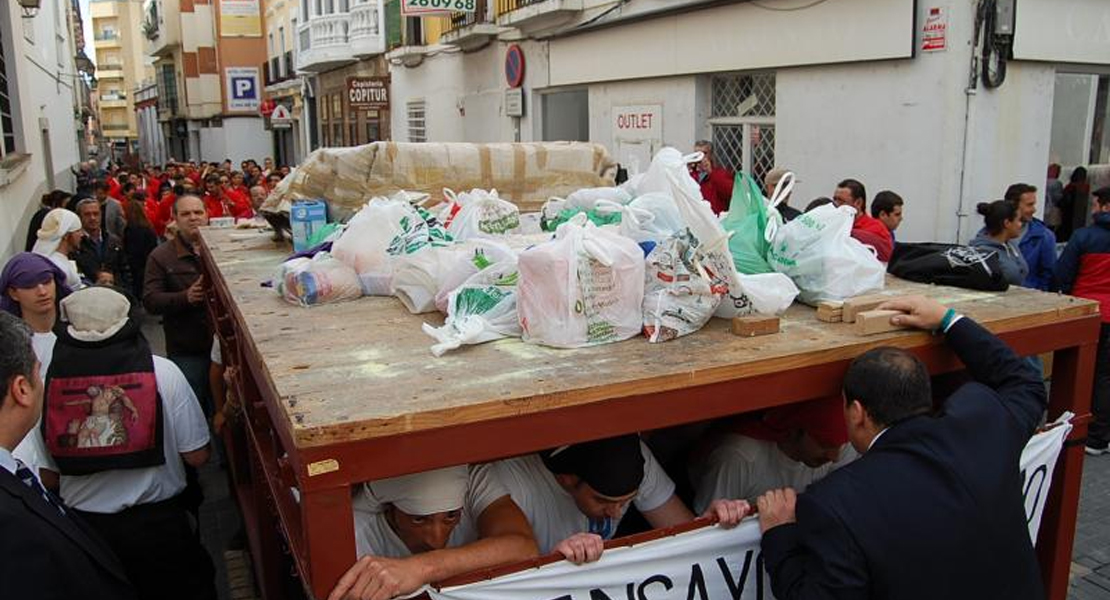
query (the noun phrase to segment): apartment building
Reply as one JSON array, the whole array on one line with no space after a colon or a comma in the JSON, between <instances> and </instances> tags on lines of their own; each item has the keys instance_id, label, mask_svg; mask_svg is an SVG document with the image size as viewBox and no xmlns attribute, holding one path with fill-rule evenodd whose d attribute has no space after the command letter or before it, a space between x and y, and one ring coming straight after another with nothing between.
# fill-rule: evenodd
<instances>
[{"instance_id":1,"label":"apartment building","mask_svg":"<svg viewBox=\"0 0 1110 600\"><path fill-rule=\"evenodd\" d=\"M142 5L128 0L90 0L89 7L94 39L93 44L97 69L99 122L112 156L118 159L138 151L138 132L131 93L137 83L145 78L150 68L145 53L141 28Z\"/></svg>"},{"instance_id":2,"label":"apartment building","mask_svg":"<svg viewBox=\"0 0 1110 600\"><path fill-rule=\"evenodd\" d=\"M308 125L302 91L305 83L296 71L297 26L300 21L300 3L286 0L264 0L263 7L265 19L267 59L262 66L264 90L263 112L267 119L267 124L272 142L272 155L278 165L296 165L308 152Z\"/></svg>"},{"instance_id":3,"label":"apartment building","mask_svg":"<svg viewBox=\"0 0 1110 600\"><path fill-rule=\"evenodd\" d=\"M260 111L262 93L261 66L266 56L260 0L227 0L217 3L212 0L145 0L143 26L147 54L153 59L154 79L157 85L158 116L169 158L212 161L231 159L236 162L249 158L259 158L270 154L270 143Z\"/></svg>"},{"instance_id":4,"label":"apartment building","mask_svg":"<svg viewBox=\"0 0 1110 600\"><path fill-rule=\"evenodd\" d=\"M66 12L73 8L70 2L44 2L36 8L25 8L16 2L0 3L0 196L4 206L0 213L0 262L23 249L27 226L43 194L53 188L73 190L74 180L70 170L79 160L79 133L83 128L80 113L74 105L76 80L85 76L77 71L70 18Z\"/></svg>"},{"instance_id":5,"label":"apartment building","mask_svg":"<svg viewBox=\"0 0 1110 600\"><path fill-rule=\"evenodd\" d=\"M723 2L712 0L476 0L475 11L422 19L425 30L434 20L443 35L389 53L395 107L391 123L393 139L419 141L589 140L603 144L631 172L641 171L664 144L691 151L696 140L712 140L721 163L759 176L776 166L792 168L800 177L792 197L801 205L818 196L829 196L838 180L855 176L874 191L893 189L907 198L906 217L898 239L965 241L981 226L974 203L1001 196L1007 185L1021 180L1041 186L1050 160L1069 166L1110 162L1110 38L1105 35L1110 3L1098 0L1019 0L1020 10L982 20L975 2L892 0L771 0Z\"/></svg>"}]
</instances>

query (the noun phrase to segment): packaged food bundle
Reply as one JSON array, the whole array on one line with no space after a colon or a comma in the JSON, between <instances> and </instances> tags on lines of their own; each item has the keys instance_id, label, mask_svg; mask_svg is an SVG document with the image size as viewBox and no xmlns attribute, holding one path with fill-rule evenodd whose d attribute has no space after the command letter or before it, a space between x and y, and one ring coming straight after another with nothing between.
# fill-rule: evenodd
<instances>
[{"instance_id":1,"label":"packaged food bundle","mask_svg":"<svg viewBox=\"0 0 1110 600\"><path fill-rule=\"evenodd\" d=\"M564 348L580 347L624 340L637 335L642 327L641 309L644 289L644 262L642 249L632 240L589 223L585 215L579 214L558 229L555 239L523 251L519 260L518 308L523 339L528 342Z\"/></svg>"},{"instance_id":2,"label":"packaged food bundle","mask_svg":"<svg viewBox=\"0 0 1110 600\"><path fill-rule=\"evenodd\" d=\"M276 290L287 302L306 307L355 299L362 297L362 290L357 273L353 268L345 264L326 252L321 252L310 258L296 258L283 263L275 280Z\"/></svg>"},{"instance_id":3,"label":"packaged food bundle","mask_svg":"<svg viewBox=\"0 0 1110 600\"><path fill-rule=\"evenodd\" d=\"M449 189L444 189L444 195L449 201L440 216L450 233L458 240L466 240L477 237L500 236L518 231L520 227L520 214L517 205L500 198L496 190L485 190L477 189L457 194Z\"/></svg>"},{"instance_id":4,"label":"packaged food bundle","mask_svg":"<svg viewBox=\"0 0 1110 600\"><path fill-rule=\"evenodd\" d=\"M665 342L696 331L705 325L715 312L722 298L728 291L728 284L720 275L709 272L701 265L698 242L687 230L665 240L654 248L647 258L643 310L643 331L649 342Z\"/></svg>"},{"instance_id":5,"label":"packaged food bundle","mask_svg":"<svg viewBox=\"0 0 1110 600\"><path fill-rule=\"evenodd\" d=\"M521 332L517 310L517 284L519 278L516 259L514 257L489 266L474 274L449 294L446 320L443 326L438 328L425 323L422 330L438 341L430 348L434 356L440 356L463 345L473 345L504 338L520 336Z\"/></svg>"}]
</instances>

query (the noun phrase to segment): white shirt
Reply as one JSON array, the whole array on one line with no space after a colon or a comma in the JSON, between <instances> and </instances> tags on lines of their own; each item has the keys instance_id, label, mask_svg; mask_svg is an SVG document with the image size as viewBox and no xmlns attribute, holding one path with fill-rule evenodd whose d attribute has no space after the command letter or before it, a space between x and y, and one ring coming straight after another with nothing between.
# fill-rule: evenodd
<instances>
[{"instance_id":1,"label":"white shirt","mask_svg":"<svg viewBox=\"0 0 1110 600\"><path fill-rule=\"evenodd\" d=\"M12 454L7 448L0 447L0 466L13 475L14 475L18 467Z\"/></svg>"},{"instance_id":2,"label":"white shirt","mask_svg":"<svg viewBox=\"0 0 1110 600\"><path fill-rule=\"evenodd\" d=\"M537 454L492 463L516 503L522 510L532 526L541 554L551 553L556 545L572 535L590 531L590 520L578 508L572 496L559 483ZM647 447L641 442L641 450L644 457L644 478L633 501L641 512L651 511L663 505L674 495L675 485L659 465ZM612 538L623 516L623 510L622 515L608 524L606 538Z\"/></svg>"},{"instance_id":3,"label":"white shirt","mask_svg":"<svg viewBox=\"0 0 1110 600\"><path fill-rule=\"evenodd\" d=\"M46 452L41 433L41 416L34 428L30 430L11 453L13 457L20 460L38 476L39 470L45 468L53 470L52 461ZM32 340L33 350L40 363L40 377L44 381L51 360L56 337L52 331L44 333L34 333Z\"/></svg>"},{"instance_id":4,"label":"white shirt","mask_svg":"<svg viewBox=\"0 0 1110 600\"><path fill-rule=\"evenodd\" d=\"M60 494L68 506L87 512L114 514L136 505L153 503L170 499L181 493L186 486L184 464L180 454L199 450L209 443L208 426L198 401L184 376L175 364L161 356L153 356L154 368L158 391L162 399L164 456L166 463L158 467L112 470L85 476L61 475ZM48 468L58 470L52 463Z\"/></svg>"},{"instance_id":5,"label":"white shirt","mask_svg":"<svg viewBox=\"0 0 1110 600\"><path fill-rule=\"evenodd\" d=\"M413 554L389 525L378 501L367 491L366 486L360 486L352 502L355 532L357 557L369 555L391 558L406 558ZM480 537L477 523L480 516L492 504L509 493L497 478L489 464L469 466L468 484L460 520L448 539L447 547L460 547L477 541Z\"/></svg>"},{"instance_id":6,"label":"white shirt","mask_svg":"<svg viewBox=\"0 0 1110 600\"><path fill-rule=\"evenodd\" d=\"M71 260L63 254L56 251L47 256L47 257L58 266L65 275L65 284L73 291L80 289L83 285L77 267L76 262Z\"/></svg>"},{"instance_id":7,"label":"white shirt","mask_svg":"<svg viewBox=\"0 0 1110 600\"><path fill-rule=\"evenodd\" d=\"M694 512L701 515L714 499L745 499L754 506L757 498L769 490L789 487L800 493L810 484L820 479L835 469L855 459L857 455L850 445L846 444L838 461L814 469L790 458L780 450L774 442L759 440L733 433L726 434L704 460L696 460L690 467L695 490Z\"/></svg>"}]
</instances>

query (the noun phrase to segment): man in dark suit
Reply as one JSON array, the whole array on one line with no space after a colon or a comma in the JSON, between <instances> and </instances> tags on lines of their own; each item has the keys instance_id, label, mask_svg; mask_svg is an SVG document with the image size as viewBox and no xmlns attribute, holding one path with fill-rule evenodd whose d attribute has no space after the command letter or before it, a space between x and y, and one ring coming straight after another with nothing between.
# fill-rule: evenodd
<instances>
[{"instance_id":1,"label":"man in dark suit","mask_svg":"<svg viewBox=\"0 0 1110 600\"><path fill-rule=\"evenodd\" d=\"M845 416L852 445L863 456L795 496L793 490L774 490L759 499L763 555L778 600L891 598L906 599L1040 599L1045 594L1027 526L1018 466L1020 454L1037 426L1048 400L1040 376L1023 359L977 323L922 297L890 302L886 308L902 311L894 322L943 333L973 378L934 412L928 373L917 357L896 348L877 348L862 355L852 362L844 381Z\"/></svg>"},{"instance_id":2,"label":"man in dark suit","mask_svg":"<svg viewBox=\"0 0 1110 600\"><path fill-rule=\"evenodd\" d=\"M3 397L0 401L0 544L0 575L5 597L27 600L66 600L75 598L113 600L130 600L136 596L117 559L110 549L55 496L44 489L34 473L12 456L11 451L36 424L42 409L44 386L39 372L40 366L31 347L31 331L21 320L0 311L0 380L3 384Z\"/></svg>"}]
</instances>

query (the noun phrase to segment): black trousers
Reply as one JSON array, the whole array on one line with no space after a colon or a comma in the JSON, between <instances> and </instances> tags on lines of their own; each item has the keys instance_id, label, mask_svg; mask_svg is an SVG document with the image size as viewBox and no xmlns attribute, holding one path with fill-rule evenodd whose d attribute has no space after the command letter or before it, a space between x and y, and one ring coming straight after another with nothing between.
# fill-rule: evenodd
<instances>
[{"instance_id":1,"label":"black trousers","mask_svg":"<svg viewBox=\"0 0 1110 600\"><path fill-rule=\"evenodd\" d=\"M117 555L142 600L215 600L217 596L215 585L215 570L211 559L193 528L179 497L165 501L135 506L115 514L105 514L76 511L93 528L99 533Z\"/></svg>"},{"instance_id":2,"label":"black trousers","mask_svg":"<svg viewBox=\"0 0 1110 600\"><path fill-rule=\"evenodd\" d=\"M1102 323L1101 328L1096 360L1095 377L1092 398L1092 412L1094 419L1090 426L1088 436L1091 441L1098 444L1110 442L1110 323Z\"/></svg>"}]
</instances>

